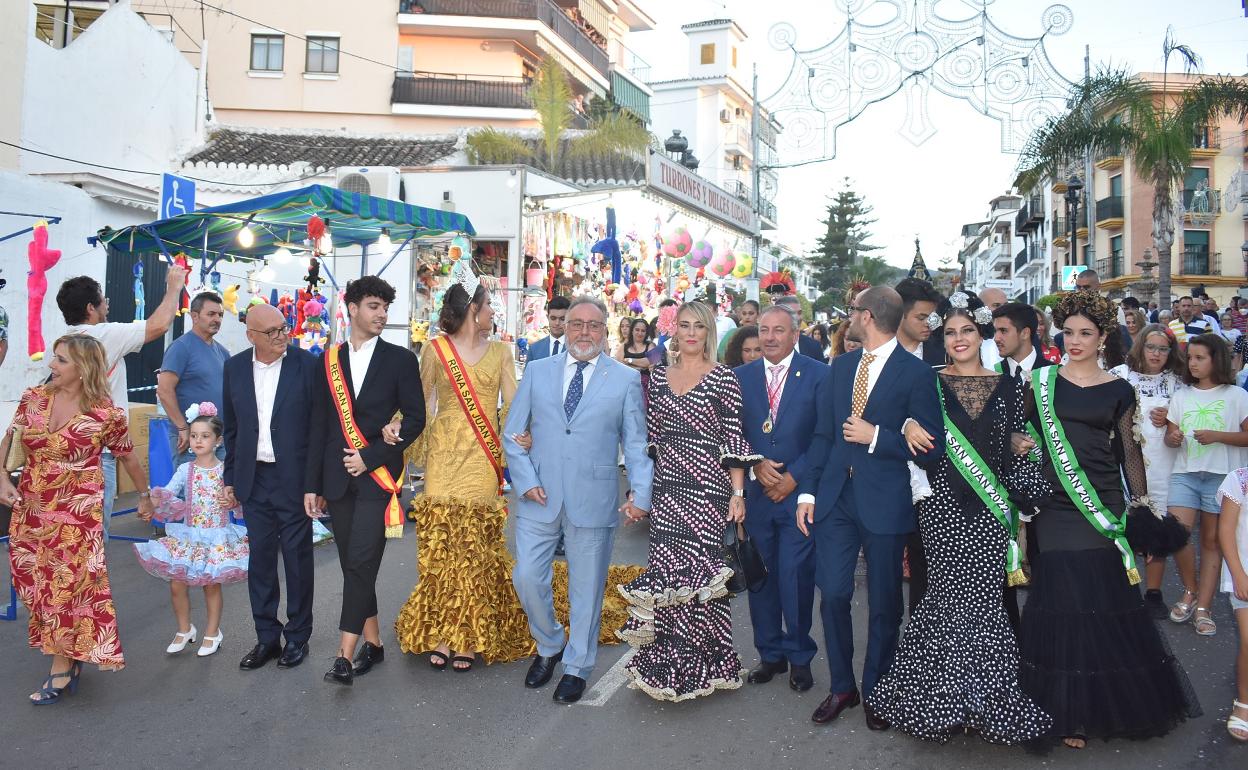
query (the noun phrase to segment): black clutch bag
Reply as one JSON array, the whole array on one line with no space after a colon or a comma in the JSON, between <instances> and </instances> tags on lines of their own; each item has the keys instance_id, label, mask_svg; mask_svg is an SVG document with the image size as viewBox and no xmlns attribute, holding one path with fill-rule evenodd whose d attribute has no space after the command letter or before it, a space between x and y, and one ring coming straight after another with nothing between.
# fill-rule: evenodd
<instances>
[{"instance_id":1,"label":"black clutch bag","mask_svg":"<svg viewBox=\"0 0 1248 770\"><path fill-rule=\"evenodd\" d=\"M756 592L762 589L768 577L768 573L760 554L753 540L746 534L742 525L729 523L725 531L723 550L724 560L733 573L726 583L727 590L734 595L745 591Z\"/></svg>"}]
</instances>

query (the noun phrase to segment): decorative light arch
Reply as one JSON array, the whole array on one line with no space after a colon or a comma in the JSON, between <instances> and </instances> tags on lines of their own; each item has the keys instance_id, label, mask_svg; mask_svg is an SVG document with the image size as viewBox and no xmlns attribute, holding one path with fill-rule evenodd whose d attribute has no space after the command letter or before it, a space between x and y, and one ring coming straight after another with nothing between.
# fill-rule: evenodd
<instances>
[{"instance_id":1,"label":"decorative light arch","mask_svg":"<svg viewBox=\"0 0 1248 770\"><path fill-rule=\"evenodd\" d=\"M1065 5L1051 5L1040 15L1044 32L1034 39L1010 35L994 23L986 11L992 0L960 0L978 11L968 19L947 19L936 11L941 0L836 0L837 7L849 17L837 37L818 48L803 50L796 48L797 28L786 22L775 24L767 36L773 49L792 51L793 60L783 85L762 103L785 127L782 137L786 151L786 166L835 158L837 130L857 118L867 107L902 92L907 102L906 116L898 133L919 147L937 132L928 112L930 89L968 102L979 112L1000 122L1002 152L1020 152L1033 130L1063 111L1071 83L1054 67L1044 47L1045 38L1066 33L1073 25L1073 12ZM892 6L892 19L871 25L858 21L865 11L878 12L881 6Z\"/></svg>"}]
</instances>

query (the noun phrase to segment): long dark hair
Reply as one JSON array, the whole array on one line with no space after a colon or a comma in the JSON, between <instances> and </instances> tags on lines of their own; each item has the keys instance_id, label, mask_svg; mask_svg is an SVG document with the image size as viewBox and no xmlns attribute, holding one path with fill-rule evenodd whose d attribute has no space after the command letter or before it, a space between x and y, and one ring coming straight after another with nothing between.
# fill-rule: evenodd
<instances>
[{"instance_id":1,"label":"long dark hair","mask_svg":"<svg viewBox=\"0 0 1248 770\"><path fill-rule=\"evenodd\" d=\"M452 335L459 331L467 317L472 306L479 308L487 302L487 290L483 285L479 285L470 300L462 285L455 283L445 293L438 320L438 326L445 334Z\"/></svg>"},{"instance_id":2,"label":"long dark hair","mask_svg":"<svg viewBox=\"0 0 1248 770\"><path fill-rule=\"evenodd\" d=\"M1221 336L1215 333L1203 333L1188 340L1189 353L1191 346L1196 345L1206 348L1212 361L1212 370L1209 377L1216 385L1235 385L1235 376L1231 371L1229 346ZM1192 376L1189 365L1184 371L1184 382L1190 385L1195 385L1199 381Z\"/></svg>"},{"instance_id":3,"label":"long dark hair","mask_svg":"<svg viewBox=\"0 0 1248 770\"><path fill-rule=\"evenodd\" d=\"M754 325L745 325L733 332L730 340L725 350L724 364L731 368L743 365L743 349L745 342L758 337L758 327Z\"/></svg>"},{"instance_id":4,"label":"long dark hair","mask_svg":"<svg viewBox=\"0 0 1248 770\"><path fill-rule=\"evenodd\" d=\"M627 337L623 344L626 351L634 345L633 333L635 328L640 325L647 331L642 343L643 347L647 347L651 341L650 332L650 326L644 318L637 317L630 320L628 327Z\"/></svg>"}]
</instances>

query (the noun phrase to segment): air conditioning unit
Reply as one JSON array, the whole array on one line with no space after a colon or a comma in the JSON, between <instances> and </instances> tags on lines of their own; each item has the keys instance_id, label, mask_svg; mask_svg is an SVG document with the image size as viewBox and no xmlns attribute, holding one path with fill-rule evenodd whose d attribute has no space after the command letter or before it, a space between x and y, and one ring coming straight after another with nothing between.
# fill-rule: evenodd
<instances>
[{"instance_id":1,"label":"air conditioning unit","mask_svg":"<svg viewBox=\"0 0 1248 770\"><path fill-rule=\"evenodd\" d=\"M744 108L739 107L735 109L735 114L737 118L741 118L745 117L745 112Z\"/></svg>"},{"instance_id":2,"label":"air conditioning unit","mask_svg":"<svg viewBox=\"0 0 1248 770\"><path fill-rule=\"evenodd\" d=\"M722 123L730 123L732 119L732 114L730 110L726 108L720 111L719 118Z\"/></svg>"},{"instance_id":3,"label":"air conditioning unit","mask_svg":"<svg viewBox=\"0 0 1248 770\"><path fill-rule=\"evenodd\" d=\"M359 193L392 200L401 200L401 175L396 167L342 167L337 170L335 184L336 188L348 192Z\"/></svg>"}]
</instances>

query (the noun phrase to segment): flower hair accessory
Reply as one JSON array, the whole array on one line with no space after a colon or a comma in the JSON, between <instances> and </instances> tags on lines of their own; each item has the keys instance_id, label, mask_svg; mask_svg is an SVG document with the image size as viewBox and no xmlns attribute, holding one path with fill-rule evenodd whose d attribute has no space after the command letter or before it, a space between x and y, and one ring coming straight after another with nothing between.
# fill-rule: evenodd
<instances>
[{"instance_id":1,"label":"flower hair accessory","mask_svg":"<svg viewBox=\"0 0 1248 770\"><path fill-rule=\"evenodd\" d=\"M218 415L218 411L215 405L211 402L206 401L201 403L193 404L186 409L185 416L188 422L193 421L201 417L214 417Z\"/></svg>"},{"instance_id":2,"label":"flower hair accessory","mask_svg":"<svg viewBox=\"0 0 1248 770\"><path fill-rule=\"evenodd\" d=\"M660 310L657 318L656 327L659 332L666 336L670 336L674 335L676 328L676 320L678 311L678 307L674 305L670 305Z\"/></svg>"},{"instance_id":3,"label":"flower hair accessory","mask_svg":"<svg viewBox=\"0 0 1248 770\"><path fill-rule=\"evenodd\" d=\"M986 306L980 306L973 311L973 318L977 324L986 326L991 325L993 320L992 311Z\"/></svg>"},{"instance_id":4,"label":"flower hair accessory","mask_svg":"<svg viewBox=\"0 0 1248 770\"><path fill-rule=\"evenodd\" d=\"M942 317L938 312L934 311L929 314L926 320L927 325L930 330L933 331L937 330L942 325Z\"/></svg>"},{"instance_id":5,"label":"flower hair accessory","mask_svg":"<svg viewBox=\"0 0 1248 770\"><path fill-rule=\"evenodd\" d=\"M949 301L951 307L961 310L966 309L969 305L969 296L962 292L957 292L950 296Z\"/></svg>"}]
</instances>

